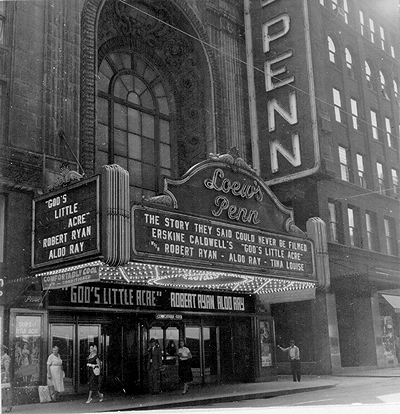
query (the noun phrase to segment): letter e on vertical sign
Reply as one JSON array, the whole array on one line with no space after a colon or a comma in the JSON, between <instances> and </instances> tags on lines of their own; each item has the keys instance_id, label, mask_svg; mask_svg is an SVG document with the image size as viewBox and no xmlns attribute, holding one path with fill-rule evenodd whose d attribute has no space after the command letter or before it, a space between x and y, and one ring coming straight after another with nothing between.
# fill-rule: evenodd
<instances>
[{"instance_id":1,"label":"letter e on vertical sign","mask_svg":"<svg viewBox=\"0 0 400 414\"><path fill-rule=\"evenodd\" d=\"M263 0L251 2L251 20L255 68L264 68L264 74L254 70L256 91L261 171L260 175L266 178L267 186L289 181L316 173L320 166L320 153L318 135L314 83L311 50L308 5L307 0L297 0L295 8L292 0Z\"/></svg>"}]
</instances>

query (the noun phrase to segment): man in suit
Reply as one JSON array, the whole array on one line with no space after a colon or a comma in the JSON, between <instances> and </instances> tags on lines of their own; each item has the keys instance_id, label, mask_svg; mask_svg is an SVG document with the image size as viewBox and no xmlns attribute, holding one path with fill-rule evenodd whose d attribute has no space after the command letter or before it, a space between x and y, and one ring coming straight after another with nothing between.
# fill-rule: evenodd
<instances>
[{"instance_id":1,"label":"man in suit","mask_svg":"<svg viewBox=\"0 0 400 414\"><path fill-rule=\"evenodd\" d=\"M158 340L151 338L149 345L148 354L148 363L149 385L149 390L151 394L159 394L161 391L161 382L160 371L162 367L162 355L160 347Z\"/></svg>"}]
</instances>

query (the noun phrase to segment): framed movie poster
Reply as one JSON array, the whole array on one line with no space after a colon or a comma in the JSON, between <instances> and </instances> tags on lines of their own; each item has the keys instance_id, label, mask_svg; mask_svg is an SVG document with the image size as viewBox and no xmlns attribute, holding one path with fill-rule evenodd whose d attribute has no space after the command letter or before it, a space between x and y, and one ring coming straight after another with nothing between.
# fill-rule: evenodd
<instances>
[{"instance_id":1,"label":"framed movie poster","mask_svg":"<svg viewBox=\"0 0 400 414\"><path fill-rule=\"evenodd\" d=\"M261 362L261 367L272 367L274 364L274 348L275 350L274 341L274 335L273 320L260 320L259 323L260 342Z\"/></svg>"}]
</instances>

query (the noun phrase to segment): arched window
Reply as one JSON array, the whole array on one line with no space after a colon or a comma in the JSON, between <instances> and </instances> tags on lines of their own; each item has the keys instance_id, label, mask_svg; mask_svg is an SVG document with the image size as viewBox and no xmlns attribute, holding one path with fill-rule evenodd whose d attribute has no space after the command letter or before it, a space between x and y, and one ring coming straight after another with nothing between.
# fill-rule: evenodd
<instances>
[{"instance_id":1,"label":"arched window","mask_svg":"<svg viewBox=\"0 0 400 414\"><path fill-rule=\"evenodd\" d=\"M388 99L387 86L385 77L382 71L379 71L380 82L381 88L382 93L385 98Z\"/></svg>"},{"instance_id":2,"label":"arched window","mask_svg":"<svg viewBox=\"0 0 400 414\"><path fill-rule=\"evenodd\" d=\"M334 43L331 37L328 36L328 42L329 58L332 63L336 63L336 48Z\"/></svg>"},{"instance_id":3,"label":"arched window","mask_svg":"<svg viewBox=\"0 0 400 414\"><path fill-rule=\"evenodd\" d=\"M349 49L347 48L345 48L345 56L347 72L350 77L354 78L354 74L353 59L352 55Z\"/></svg>"},{"instance_id":4,"label":"arched window","mask_svg":"<svg viewBox=\"0 0 400 414\"><path fill-rule=\"evenodd\" d=\"M97 168L102 165L112 163L118 164L130 172L131 201L140 202L143 196L152 196L159 192L161 184L160 179L161 175L170 176L172 167L171 134L171 118L170 103L167 97L165 82L157 71L139 55L125 52L114 52L107 55L103 60L99 68L97 108L97 140L96 163Z\"/></svg>"},{"instance_id":5,"label":"arched window","mask_svg":"<svg viewBox=\"0 0 400 414\"><path fill-rule=\"evenodd\" d=\"M375 90L374 85L372 74L372 71L370 65L366 60L365 63L365 72L367 83L368 86L370 90Z\"/></svg>"}]
</instances>

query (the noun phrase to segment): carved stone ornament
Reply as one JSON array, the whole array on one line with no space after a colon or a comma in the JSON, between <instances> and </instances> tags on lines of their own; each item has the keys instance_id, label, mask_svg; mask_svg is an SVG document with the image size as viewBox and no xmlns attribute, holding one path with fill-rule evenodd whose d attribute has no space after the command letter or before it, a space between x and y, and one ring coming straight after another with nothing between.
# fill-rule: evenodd
<instances>
[{"instance_id":1,"label":"carved stone ornament","mask_svg":"<svg viewBox=\"0 0 400 414\"><path fill-rule=\"evenodd\" d=\"M157 196L149 197L143 196L143 201L145 202L163 205L169 207L173 207L173 202L172 198L168 195L161 195Z\"/></svg>"},{"instance_id":2,"label":"carved stone ornament","mask_svg":"<svg viewBox=\"0 0 400 414\"><path fill-rule=\"evenodd\" d=\"M235 147L234 147L229 150L229 153L220 155L221 154L209 154L209 158L214 161L221 161L231 165L233 170L235 171L239 168L241 168L250 172L255 173L257 172L252 168L239 156L239 152L237 148Z\"/></svg>"},{"instance_id":3,"label":"carved stone ornament","mask_svg":"<svg viewBox=\"0 0 400 414\"><path fill-rule=\"evenodd\" d=\"M307 234L301 230L298 226L295 225L293 220L294 219L290 218L285 222L285 228L288 233L296 234L297 235L301 237L307 237Z\"/></svg>"},{"instance_id":4,"label":"carved stone ornament","mask_svg":"<svg viewBox=\"0 0 400 414\"><path fill-rule=\"evenodd\" d=\"M48 191L53 191L61 188L81 180L84 176L77 172L70 169L70 166L68 162L63 162L60 168L60 172L59 174L60 176L57 181L52 187L48 188Z\"/></svg>"}]
</instances>

